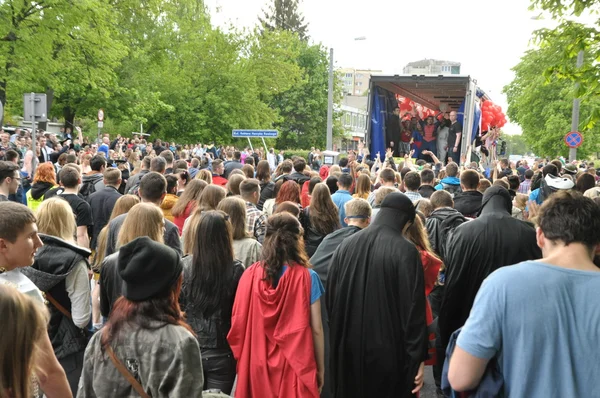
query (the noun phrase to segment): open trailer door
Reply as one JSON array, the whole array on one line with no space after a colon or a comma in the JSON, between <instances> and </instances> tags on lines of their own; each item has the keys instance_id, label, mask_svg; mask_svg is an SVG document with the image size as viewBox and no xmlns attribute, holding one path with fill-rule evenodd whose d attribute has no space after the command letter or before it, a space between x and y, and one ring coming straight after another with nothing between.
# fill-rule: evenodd
<instances>
[{"instance_id":1,"label":"open trailer door","mask_svg":"<svg viewBox=\"0 0 600 398\"><path fill-rule=\"evenodd\" d=\"M407 98L433 111L457 111L458 119L463 126L461 153L466 154L471 147L478 131L481 111L479 105L480 98L485 95L477 86L475 81L468 76L402 76L398 75L390 76L372 75L370 83L368 109L367 138L367 144L373 159L378 152L384 154L387 148L386 127L393 116L393 109L398 106L398 96Z\"/></svg>"}]
</instances>

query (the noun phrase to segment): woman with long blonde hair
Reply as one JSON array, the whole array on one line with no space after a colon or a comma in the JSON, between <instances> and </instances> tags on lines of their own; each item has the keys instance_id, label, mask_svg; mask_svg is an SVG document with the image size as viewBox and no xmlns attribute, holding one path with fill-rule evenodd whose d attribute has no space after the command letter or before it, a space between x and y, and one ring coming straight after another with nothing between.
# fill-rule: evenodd
<instances>
[{"instance_id":1,"label":"woman with long blonde hair","mask_svg":"<svg viewBox=\"0 0 600 398\"><path fill-rule=\"evenodd\" d=\"M91 316L91 294L88 274L90 250L77 245L75 236L77 227L74 214L68 202L61 197L55 197L41 202L37 212L37 225L40 238L44 245L36 251L34 265L23 269L23 273L30 278L39 289L45 293L46 299L49 303L50 319L48 331L56 356L65 371L73 394L75 395L83 366L83 357L87 343L86 328Z\"/></svg>"},{"instance_id":2,"label":"woman with long blonde hair","mask_svg":"<svg viewBox=\"0 0 600 398\"><path fill-rule=\"evenodd\" d=\"M212 173L207 169L203 169L199 170L195 178L199 180L203 180L204 181L208 184L212 184Z\"/></svg>"},{"instance_id":3,"label":"woman with long blonde hair","mask_svg":"<svg viewBox=\"0 0 600 398\"><path fill-rule=\"evenodd\" d=\"M371 182L369 175L361 173L357 178L355 194L354 193L353 198L359 198L367 200L371 192L372 187Z\"/></svg>"},{"instance_id":4,"label":"woman with long blonde hair","mask_svg":"<svg viewBox=\"0 0 600 398\"><path fill-rule=\"evenodd\" d=\"M127 215L119 232L117 242L117 249L139 237L146 236L152 240L164 244L163 237L164 220L162 211L157 206L147 203L140 203L133 206ZM122 281L117 267L119 250L105 258L101 265L100 280L100 310L103 317L108 318L115 301L121 296Z\"/></svg>"},{"instance_id":5,"label":"woman with long blonde hair","mask_svg":"<svg viewBox=\"0 0 600 398\"><path fill-rule=\"evenodd\" d=\"M198 204L201 194L208 184L206 181L199 179L194 179L189 182L186 189L170 212L174 218L173 222L178 227L180 236L182 233L185 221L196 207Z\"/></svg>"},{"instance_id":6,"label":"woman with long blonde hair","mask_svg":"<svg viewBox=\"0 0 600 398\"><path fill-rule=\"evenodd\" d=\"M0 284L0 312L3 324L0 344L0 398L26 398L37 395L32 387L32 377L39 371L35 365L37 358L44 355L42 351L43 341L47 334L46 330L48 318L48 313L41 304L34 301L34 299L18 291L13 286Z\"/></svg>"}]
</instances>

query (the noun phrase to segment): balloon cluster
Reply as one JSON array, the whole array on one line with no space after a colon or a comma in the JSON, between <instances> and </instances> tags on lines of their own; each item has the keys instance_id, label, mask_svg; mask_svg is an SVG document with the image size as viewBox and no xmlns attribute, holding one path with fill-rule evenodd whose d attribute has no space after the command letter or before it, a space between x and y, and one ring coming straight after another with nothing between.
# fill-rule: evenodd
<instances>
[{"instance_id":1,"label":"balloon cluster","mask_svg":"<svg viewBox=\"0 0 600 398\"><path fill-rule=\"evenodd\" d=\"M506 124L507 120L505 115L502 111L502 108L491 101L487 100L488 101L484 101L481 107L482 113L482 124L481 131L489 131L489 127L494 127L501 128Z\"/></svg>"},{"instance_id":2,"label":"balloon cluster","mask_svg":"<svg viewBox=\"0 0 600 398\"><path fill-rule=\"evenodd\" d=\"M411 100L407 97L398 96L396 97L399 103L399 109L401 114L403 115L408 112L414 112L414 114L419 116L423 120L430 116L435 118L436 112Z\"/></svg>"}]
</instances>

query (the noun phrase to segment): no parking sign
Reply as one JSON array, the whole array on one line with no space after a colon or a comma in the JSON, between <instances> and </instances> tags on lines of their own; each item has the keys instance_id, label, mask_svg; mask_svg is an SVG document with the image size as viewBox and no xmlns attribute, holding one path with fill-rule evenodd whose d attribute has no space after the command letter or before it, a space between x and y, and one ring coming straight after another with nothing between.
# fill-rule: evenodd
<instances>
[{"instance_id":1,"label":"no parking sign","mask_svg":"<svg viewBox=\"0 0 600 398\"><path fill-rule=\"evenodd\" d=\"M570 132L565 136L564 140L566 144L569 148L578 148L583 142L583 137L581 133L579 132Z\"/></svg>"}]
</instances>

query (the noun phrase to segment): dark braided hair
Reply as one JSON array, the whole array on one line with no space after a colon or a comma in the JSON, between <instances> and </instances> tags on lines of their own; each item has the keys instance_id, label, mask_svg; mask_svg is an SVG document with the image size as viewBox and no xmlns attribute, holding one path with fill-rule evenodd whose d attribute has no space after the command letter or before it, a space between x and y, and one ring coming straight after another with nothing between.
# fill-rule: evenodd
<instances>
[{"instance_id":1,"label":"dark braided hair","mask_svg":"<svg viewBox=\"0 0 600 398\"><path fill-rule=\"evenodd\" d=\"M309 259L305 251L303 236L303 230L298 219L289 213L283 212L275 214L268 218L266 236L263 244L262 253L262 265L265 270L265 279L272 283L278 279L281 270L284 265L292 266L297 265L309 267Z\"/></svg>"}]
</instances>

